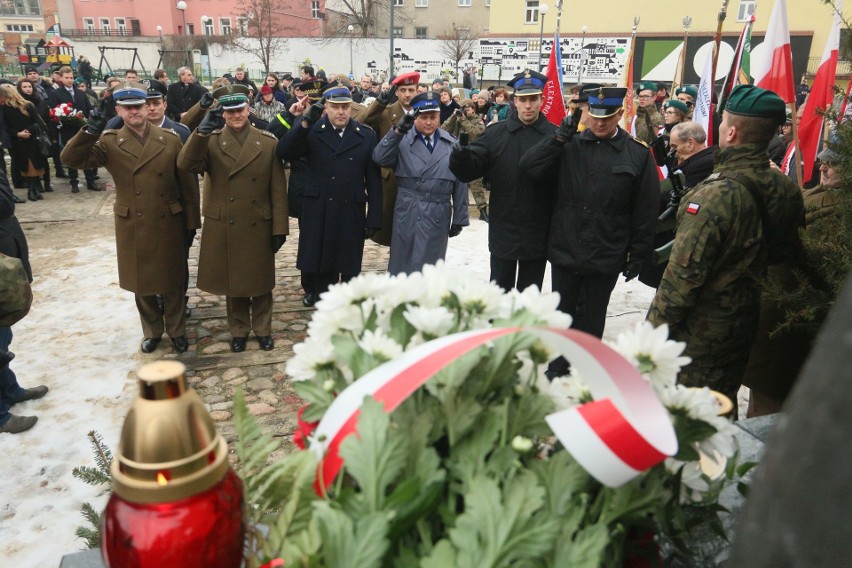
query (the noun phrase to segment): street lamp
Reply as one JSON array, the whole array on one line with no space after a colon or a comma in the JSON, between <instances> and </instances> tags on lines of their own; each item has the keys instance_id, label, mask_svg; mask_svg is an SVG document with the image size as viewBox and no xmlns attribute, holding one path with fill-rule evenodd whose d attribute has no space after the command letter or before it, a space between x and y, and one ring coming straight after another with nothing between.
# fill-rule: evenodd
<instances>
[{"instance_id":1,"label":"street lamp","mask_svg":"<svg viewBox=\"0 0 852 568\"><path fill-rule=\"evenodd\" d=\"M543 67L542 63L543 47L543 34L544 18L548 11L550 7L546 4L542 3L539 6L540 27L539 48L539 63L538 70L541 71Z\"/></svg>"},{"instance_id":2,"label":"street lamp","mask_svg":"<svg viewBox=\"0 0 852 568\"><path fill-rule=\"evenodd\" d=\"M579 68L578 73L578 84L582 84L582 76L583 68L585 57L584 47L585 43L585 37L587 30L587 26L583 25L581 29L582 35L580 49L580 55L581 55Z\"/></svg>"},{"instance_id":3,"label":"street lamp","mask_svg":"<svg viewBox=\"0 0 852 568\"><path fill-rule=\"evenodd\" d=\"M157 24L156 29L158 31L161 47L162 49L163 41L163 29L162 25L158 25Z\"/></svg>"},{"instance_id":4,"label":"street lamp","mask_svg":"<svg viewBox=\"0 0 852 568\"><path fill-rule=\"evenodd\" d=\"M183 35L188 35L186 24L185 10L187 9L187 3L183 0L177 1L176 8L182 13L183 29Z\"/></svg>"},{"instance_id":5,"label":"street lamp","mask_svg":"<svg viewBox=\"0 0 852 568\"><path fill-rule=\"evenodd\" d=\"M352 35L354 31L354 26L350 24L346 27L349 34L350 59L350 75L354 74L353 67L354 69L353 62L353 39Z\"/></svg>"}]
</instances>

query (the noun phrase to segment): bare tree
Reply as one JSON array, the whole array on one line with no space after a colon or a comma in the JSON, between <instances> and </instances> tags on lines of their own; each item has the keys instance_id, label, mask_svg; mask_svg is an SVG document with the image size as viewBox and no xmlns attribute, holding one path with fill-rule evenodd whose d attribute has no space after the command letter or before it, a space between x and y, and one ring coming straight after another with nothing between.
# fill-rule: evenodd
<instances>
[{"instance_id":1,"label":"bare tree","mask_svg":"<svg viewBox=\"0 0 852 568\"><path fill-rule=\"evenodd\" d=\"M460 63L462 60L472 58L474 51L478 44L479 34L467 27L462 27L456 26L454 22L449 29L436 37L440 40L438 51L440 54L453 62L453 67L457 77L461 77Z\"/></svg>"},{"instance_id":2,"label":"bare tree","mask_svg":"<svg viewBox=\"0 0 852 568\"><path fill-rule=\"evenodd\" d=\"M325 6L326 32L326 37L341 37L355 34L363 38L379 36L379 22L385 22L389 15L391 0L326 0ZM399 23L411 23L411 17L404 8L396 6L394 12L395 21ZM354 28L352 34L347 30L350 25Z\"/></svg>"},{"instance_id":3,"label":"bare tree","mask_svg":"<svg viewBox=\"0 0 852 568\"><path fill-rule=\"evenodd\" d=\"M287 21L286 15L290 10L289 2L285 0L239 0L237 4L237 23L232 42L234 47L257 58L261 63L266 72L270 71L273 57L287 45L287 39L283 36L282 31L292 26L292 22Z\"/></svg>"}]
</instances>

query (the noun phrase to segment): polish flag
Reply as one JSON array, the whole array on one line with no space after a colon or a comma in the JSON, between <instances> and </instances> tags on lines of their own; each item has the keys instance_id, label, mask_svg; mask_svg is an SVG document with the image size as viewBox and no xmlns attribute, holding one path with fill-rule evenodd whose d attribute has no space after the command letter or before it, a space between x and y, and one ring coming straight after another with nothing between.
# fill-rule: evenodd
<instances>
[{"instance_id":1,"label":"polish flag","mask_svg":"<svg viewBox=\"0 0 852 568\"><path fill-rule=\"evenodd\" d=\"M714 79L713 56L713 50L708 50L704 68L699 85L698 94L695 104L693 114L693 121L703 127L707 136L707 146L713 145L713 126L712 121L713 115L712 94Z\"/></svg>"},{"instance_id":2,"label":"polish flag","mask_svg":"<svg viewBox=\"0 0 852 568\"><path fill-rule=\"evenodd\" d=\"M543 89L541 112L552 124L559 126L566 115L563 92L561 50L560 40L558 34L555 34L553 47L551 51L546 72L547 80Z\"/></svg>"},{"instance_id":3,"label":"polish flag","mask_svg":"<svg viewBox=\"0 0 852 568\"><path fill-rule=\"evenodd\" d=\"M786 0L776 0L768 25L761 57L754 60L752 70L755 86L774 91L787 103L795 102L795 94L790 37L786 6Z\"/></svg>"},{"instance_id":4,"label":"polish flag","mask_svg":"<svg viewBox=\"0 0 852 568\"><path fill-rule=\"evenodd\" d=\"M833 89L838 61L840 28L841 22L840 15L842 8L842 0L836 0L833 25L823 52L819 67L803 110L802 117L799 124L799 136L801 152L804 166L803 177L803 183L807 183L812 177L814 161L819 150L819 144L823 128L824 114L832 105L834 96Z\"/></svg>"}]
</instances>

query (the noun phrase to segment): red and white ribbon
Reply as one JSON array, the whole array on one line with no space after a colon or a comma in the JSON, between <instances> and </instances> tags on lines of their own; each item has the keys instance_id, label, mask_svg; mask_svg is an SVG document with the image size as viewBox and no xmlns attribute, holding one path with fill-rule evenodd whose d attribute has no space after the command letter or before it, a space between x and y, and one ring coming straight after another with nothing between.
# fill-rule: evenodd
<instances>
[{"instance_id":1,"label":"red and white ribbon","mask_svg":"<svg viewBox=\"0 0 852 568\"><path fill-rule=\"evenodd\" d=\"M339 452L340 442L356 431L360 407L365 396L372 396L384 405L385 412L391 412L430 378L457 358L494 339L520 332L533 334L570 361L572 366L580 371L595 401L549 415L546 420L561 443L587 471L605 485L616 487L677 452L677 440L667 412L650 386L631 363L593 336L574 330L517 327L479 330L459 333L428 342L369 372L340 393L326 412L316 430L310 447L321 461L317 476L317 488L320 492L331 484L343 465Z\"/></svg>"}]
</instances>

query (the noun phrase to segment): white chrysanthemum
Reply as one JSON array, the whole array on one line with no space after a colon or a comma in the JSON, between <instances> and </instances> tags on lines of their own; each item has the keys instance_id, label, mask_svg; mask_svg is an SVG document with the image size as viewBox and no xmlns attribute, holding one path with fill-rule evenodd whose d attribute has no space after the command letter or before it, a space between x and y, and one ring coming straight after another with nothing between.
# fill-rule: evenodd
<instances>
[{"instance_id":1,"label":"white chrysanthemum","mask_svg":"<svg viewBox=\"0 0 852 568\"><path fill-rule=\"evenodd\" d=\"M361 308L360 306L349 303L347 304L341 304L334 310L316 311L309 325L309 330L310 336L320 340L328 340L334 335L343 331L359 334L363 328L364 323Z\"/></svg>"},{"instance_id":2,"label":"white chrysanthemum","mask_svg":"<svg viewBox=\"0 0 852 568\"><path fill-rule=\"evenodd\" d=\"M390 284L381 297L376 298L377 304L381 307L383 311L390 312L398 306L409 303L416 303L420 304L427 291L427 283L420 272L409 274L402 274L395 276L390 279Z\"/></svg>"},{"instance_id":3,"label":"white chrysanthemum","mask_svg":"<svg viewBox=\"0 0 852 568\"><path fill-rule=\"evenodd\" d=\"M294 381L302 381L314 379L318 369L323 366L327 365L334 362L335 356L334 348L330 341L320 340L309 337L303 342L293 346L294 356L290 358L286 365L286 372L291 376Z\"/></svg>"},{"instance_id":4,"label":"white chrysanthemum","mask_svg":"<svg viewBox=\"0 0 852 568\"><path fill-rule=\"evenodd\" d=\"M499 311L501 317L507 318L517 311L526 310L544 325L560 328L566 328L570 327L572 320L571 316L557 310L560 298L559 294L554 292L543 293L535 286L531 286L521 292L514 289L503 296Z\"/></svg>"},{"instance_id":5,"label":"white chrysanthemum","mask_svg":"<svg viewBox=\"0 0 852 568\"><path fill-rule=\"evenodd\" d=\"M735 436L738 430L732 422L720 416L710 424L718 431L708 438L698 443L698 447L700 451L708 456L713 456L717 453L726 458L732 457L736 452L738 447Z\"/></svg>"},{"instance_id":6,"label":"white chrysanthemum","mask_svg":"<svg viewBox=\"0 0 852 568\"><path fill-rule=\"evenodd\" d=\"M701 501L704 495L710 488L709 484L705 478L698 462L683 462L670 457L665 460L665 468L671 473L676 474L679 469L683 468L681 476L681 491L680 500L683 504L692 501Z\"/></svg>"},{"instance_id":7,"label":"white chrysanthemum","mask_svg":"<svg viewBox=\"0 0 852 568\"><path fill-rule=\"evenodd\" d=\"M683 411L690 417L714 425L718 419L716 399L708 388L691 388L680 385L675 385L670 387L658 390L658 395L664 406L672 412Z\"/></svg>"},{"instance_id":8,"label":"white chrysanthemum","mask_svg":"<svg viewBox=\"0 0 852 568\"><path fill-rule=\"evenodd\" d=\"M358 342L359 347L365 352L383 361L389 361L401 355L403 351L402 347L394 340L386 335L381 329L377 329L375 332L366 330Z\"/></svg>"},{"instance_id":9,"label":"white chrysanthemum","mask_svg":"<svg viewBox=\"0 0 852 568\"><path fill-rule=\"evenodd\" d=\"M455 323L455 315L447 309L441 306L431 307L409 306L406 310L404 314L405 319L416 329L424 334L435 337L439 337L447 334L453 327Z\"/></svg>"},{"instance_id":10,"label":"white chrysanthemum","mask_svg":"<svg viewBox=\"0 0 852 568\"><path fill-rule=\"evenodd\" d=\"M455 293L464 312L492 318L498 314L504 293L502 289L492 282L484 284L471 278L459 278L451 288L451 292Z\"/></svg>"},{"instance_id":11,"label":"white chrysanthemum","mask_svg":"<svg viewBox=\"0 0 852 568\"><path fill-rule=\"evenodd\" d=\"M443 260L439 260L435 265L425 265L422 270L423 279L426 285L425 291L418 302L421 306L430 307L435 307L440 306L444 298L452 291L453 287L466 278L460 276L458 271L451 269L445 264Z\"/></svg>"},{"instance_id":12,"label":"white chrysanthemum","mask_svg":"<svg viewBox=\"0 0 852 568\"><path fill-rule=\"evenodd\" d=\"M665 387L674 385L680 369L692 361L689 357L681 356L687 344L668 339L668 325L664 324L656 328L646 320L636 324L633 330L619 334L613 348L634 364L640 372L644 374L655 387Z\"/></svg>"},{"instance_id":13,"label":"white chrysanthemum","mask_svg":"<svg viewBox=\"0 0 852 568\"><path fill-rule=\"evenodd\" d=\"M556 404L557 408L562 409L574 407L589 401L592 397L591 393L587 385L580 376L576 369L572 368L570 376L556 377L550 383L548 392ZM541 381L538 385L544 390ZM544 381L548 381L545 376Z\"/></svg>"}]
</instances>

